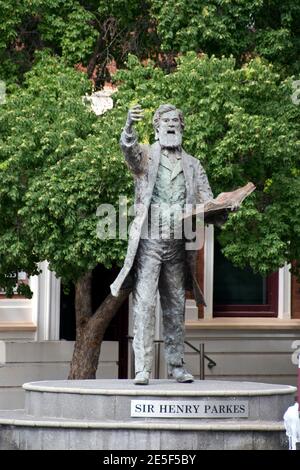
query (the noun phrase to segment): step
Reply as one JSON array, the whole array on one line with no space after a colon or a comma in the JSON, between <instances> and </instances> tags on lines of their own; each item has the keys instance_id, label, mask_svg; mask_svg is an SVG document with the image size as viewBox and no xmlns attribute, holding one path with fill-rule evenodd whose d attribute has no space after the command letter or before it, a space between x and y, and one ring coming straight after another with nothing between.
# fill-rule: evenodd
<instances>
[{"instance_id":1,"label":"step","mask_svg":"<svg viewBox=\"0 0 300 470\"><path fill-rule=\"evenodd\" d=\"M38 381L47 379L54 380L65 380L68 376L70 366L70 362L61 362L57 363L29 363L19 364L21 363L0 365L0 388L8 386L12 387L21 386L26 382L31 381ZM118 367L117 363L111 362L101 362L97 371L97 378L114 378L118 376Z\"/></svg>"},{"instance_id":2,"label":"step","mask_svg":"<svg viewBox=\"0 0 300 470\"><path fill-rule=\"evenodd\" d=\"M0 410L1 410L24 409L25 403L25 391L20 387L1 387L0 390Z\"/></svg>"},{"instance_id":3,"label":"step","mask_svg":"<svg viewBox=\"0 0 300 470\"><path fill-rule=\"evenodd\" d=\"M238 421L234 420L203 420L197 423L193 422L178 423L178 422L148 421L129 420L115 421L111 420L93 421L59 418L54 419L45 417L37 418L24 413L24 410L1 410L0 415L0 425L11 425L21 427L37 427L82 429L131 429L164 430L203 430L207 431L212 430L219 431L253 431L257 430L269 432L280 431L285 430L283 421L241 420Z\"/></svg>"},{"instance_id":4,"label":"step","mask_svg":"<svg viewBox=\"0 0 300 470\"><path fill-rule=\"evenodd\" d=\"M216 365L211 369L208 368L208 360L205 364L205 375L222 375L226 371L226 376L245 375L249 376L253 375L257 376L262 375L288 375L297 377L297 365L291 361L291 352L281 353L276 353L272 352L263 354L259 353L245 353L239 352L237 358L237 355L225 353L219 354L210 354L205 348L205 353L212 359L215 361ZM186 367L194 374L199 374L199 356L196 355L189 352L185 356Z\"/></svg>"},{"instance_id":5,"label":"step","mask_svg":"<svg viewBox=\"0 0 300 470\"><path fill-rule=\"evenodd\" d=\"M26 342L0 341L0 363L6 364L15 363L40 363L63 362L70 362L72 357L75 342L62 340L60 341ZM118 341L103 341L101 348L100 360L103 362L118 362Z\"/></svg>"},{"instance_id":6,"label":"step","mask_svg":"<svg viewBox=\"0 0 300 470\"><path fill-rule=\"evenodd\" d=\"M212 411L211 417L217 420L219 408L214 408L215 405L227 406L231 413L234 404L248 408L248 420L281 421L286 410L294 401L295 387L282 385L264 384L251 382L203 381L196 381L190 384L180 384L171 380L151 380L149 386L135 386L131 380L102 380L62 381L29 382L22 387L26 390L25 413L37 418L47 417L86 420L131 420L131 400L138 400L162 404L162 405L177 404L181 406L192 401L200 410L211 406L211 410L216 410L216 414ZM172 416L173 408L171 408L171 415L167 418L176 418L177 422L186 422L186 417L179 414ZM195 422L203 422L202 417L188 415ZM152 417L150 412L149 419L159 421L161 415Z\"/></svg>"},{"instance_id":7,"label":"step","mask_svg":"<svg viewBox=\"0 0 300 470\"><path fill-rule=\"evenodd\" d=\"M199 423L194 423L131 421L88 421L42 418L34 418L21 412L11 412L0 411L0 449L45 450L141 450L171 450L175 451L186 450L267 450L287 449L288 444L282 422L262 421L246 421L218 420L218 422L206 421Z\"/></svg>"}]
</instances>

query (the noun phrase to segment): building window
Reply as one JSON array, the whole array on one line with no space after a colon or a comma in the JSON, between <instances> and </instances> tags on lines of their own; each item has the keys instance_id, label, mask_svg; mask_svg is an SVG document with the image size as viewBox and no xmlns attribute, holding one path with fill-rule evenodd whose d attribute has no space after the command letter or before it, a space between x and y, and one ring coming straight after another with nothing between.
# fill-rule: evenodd
<instances>
[{"instance_id":1,"label":"building window","mask_svg":"<svg viewBox=\"0 0 300 470\"><path fill-rule=\"evenodd\" d=\"M26 273L22 271L20 272L16 272L16 273L11 275L10 277L16 279L17 279L17 284L15 288L14 289L15 294L14 297L17 297L19 298L24 297L16 293L17 291L17 286L21 284L25 284L28 285L29 283L29 279ZM1 299L5 299L7 298L3 289L0 288L0 301Z\"/></svg>"},{"instance_id":2,"label":"building window","mask_svg":"<svg viewBox=\"0 0 300 470\"><path fill-rule=\"evenodd\" d=\"M278 313L278 272L266 277L256 274L249 268L244 269L236 268L229 260L225 258L221 251L221 247L215 236L214 247L214 256L213 307L214 317L221 317L227 316L250 317L254 316L265 317L277 317Z\"/></svg>"}]
</instances>

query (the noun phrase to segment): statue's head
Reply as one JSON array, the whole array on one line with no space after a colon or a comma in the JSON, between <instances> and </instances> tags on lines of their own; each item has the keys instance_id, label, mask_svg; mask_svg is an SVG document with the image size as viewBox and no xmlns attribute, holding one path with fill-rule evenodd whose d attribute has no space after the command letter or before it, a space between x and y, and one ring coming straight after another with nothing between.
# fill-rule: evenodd
<instances>
[{"instance_id":1,"label":"statue's head","mask_svg":"<svg viewBox=\"0 0 300 470\"><path fill-rule=\"evenodd\" d=\"M168 104L162 104L156 111L153 118L153 124L155 131L155 139L158 140L163 147L170 148L180 147L182 142L182 137L184 126L183 114L181 110L177 109L175 106Z\"/></svg>"}]
</instances>

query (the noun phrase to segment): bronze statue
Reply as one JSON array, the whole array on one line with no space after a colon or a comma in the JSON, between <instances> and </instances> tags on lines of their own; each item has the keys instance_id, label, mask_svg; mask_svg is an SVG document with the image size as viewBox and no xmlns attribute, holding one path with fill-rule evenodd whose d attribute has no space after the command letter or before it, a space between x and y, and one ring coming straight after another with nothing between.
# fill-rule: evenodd
<instances>
[{"instance_id":1,"label":"bronze statue","mask_svg":"<svg viewBox=\"0 0 300 470\"><path fill-rule=\"evenodd\" d=\"M133 303L135 368L136 374L134 384L148 384L151 371L155 322L155 310L158 290L160 295L164 333L165 354L169 373L179 382L191 382L195 379L184 367L184 331L185 293L186 289L193 289L197 304L204 304L203 295L196 279L196 250L187 250L184 238L175 236L178 228L178 220L173 212L168 211L168 207L202 204L214 198L205 172L199 161L185 152L182 147L182 139L184 124L182 112L173 105L163 104L156 111L153 119L156 141L153 145L143 145L138 143L137 135L133 125L144 117L140 105L134 106L128 113L126 124L122 132L120 144L128 165L134 175L135 183L135 217L130 231L127 255L122 269L111 287L112 294L117 296L120 289L128 284L128 278L133 277ZM151 224L155 226L157 236L152 238L150 228ZM157 208L155 220L151 211L152 206ZM145 228L149 229L147 237L142 236Z\"/></svg>"}]
</instances>

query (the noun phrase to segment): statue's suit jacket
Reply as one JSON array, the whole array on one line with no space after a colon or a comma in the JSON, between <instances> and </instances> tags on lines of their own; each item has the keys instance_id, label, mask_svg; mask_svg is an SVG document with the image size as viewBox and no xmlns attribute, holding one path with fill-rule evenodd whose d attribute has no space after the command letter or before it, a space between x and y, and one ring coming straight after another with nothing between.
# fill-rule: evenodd
<instances>
[{"instance_id":1,"label":"statue's suit jacket","mask_svg":"<svg viewBox=\"0 0 300 470\"><path fill-rule=\"evenodd\" d=\"M120 289L130 287L131 279L130 272L133 266L139 243L144 222L146 220L159 165L161 149L159 142L157 142L152 145L142 145L137 143L136 135L129 136L123 131L121 138L121 147L128 165L133 173L135 180L135 216L130 229L127 253L123 267L116 279L110 287L112 295L117 296ZM206 173L199 161L182 150L182 163L186 187L186 204L201 204L213 198L213 196ZM187 290L193 290L197 304L205 304L202 292L196 280L196 268L197 252L194 250L186 250L186 286Z\"/></svg>"}]
</instances>

